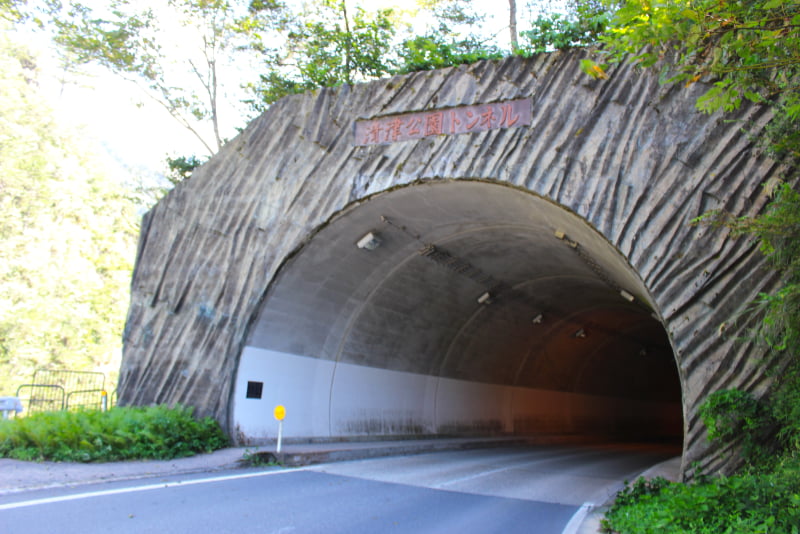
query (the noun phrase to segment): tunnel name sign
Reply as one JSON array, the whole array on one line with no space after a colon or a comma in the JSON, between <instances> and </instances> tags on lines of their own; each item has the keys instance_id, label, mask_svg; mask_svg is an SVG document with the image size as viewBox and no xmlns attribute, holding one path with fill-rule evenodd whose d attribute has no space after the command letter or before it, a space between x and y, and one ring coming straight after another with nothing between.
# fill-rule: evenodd
<instances>
[{"instance_id":1,"label":"tunnel name sign","mask_svg":"<svg viewBox=\"0 0 800 534\"><path fill-rule=\"evenodd\" d=\"M442 135L453 135L516 127L529 126L531 122L531 99L518 99L499 102L428 111L399 114L364 120L355 121L355 145L360 146L390 143Z\"/></svg>"}]
</instances>

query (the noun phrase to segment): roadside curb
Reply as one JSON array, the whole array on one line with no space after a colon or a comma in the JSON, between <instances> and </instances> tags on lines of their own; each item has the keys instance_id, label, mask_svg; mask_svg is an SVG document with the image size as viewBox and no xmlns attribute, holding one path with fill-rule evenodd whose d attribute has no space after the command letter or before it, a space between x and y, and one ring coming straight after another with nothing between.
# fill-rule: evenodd
<instances>
[{"instance_id":1,"label":"roadside curb","mask_svg":"<svg viewBox=\"0 0 800 534\"><path fill-rule=\"evenodd\" d=\"M66 487L75 487L89 484L136 480L176 475L194 474L232 469L241 467L240 460L245 450L237 448L227 448L210 453L163 461L153 460L98 463L32 462L0 458L0 496L38 490Z\"/></svg>"},{"instance_id":2,"label":"roadside curb","mask_svg":"<svg viewBox=\"0 0 800 534\"><path fill-rule=\"evenodd\" d=\"M616 494L608 499L605 503L601 503L591 509L581 523L574 534L597 534L601 533L601 522L604 518L606 513L610 508L616 496ZM676 482L680 476L681 456L658 463L652 466L633 477L632 481L642 477L650 479L660 476Z\"/></svg>"},{"instance_id":3,"label":"roadside curb","mask_svg":"<svg viewBox=\"0 0 800 534\"><path fill-rule=\"evenodd\" d=\"M262 451L256 450L245 454L240 463L244 467L255 465L273 463L287 467L300 467L310 465L394 456L421 454L432 452L483 449L530 444L530 440L502 438L501 439L418 441L374 442L365 447L358 444L345 444L337 443L316 445L313 450L303 450L303 446L289 446L285 452Z\"/></svg>"}]
</instances>

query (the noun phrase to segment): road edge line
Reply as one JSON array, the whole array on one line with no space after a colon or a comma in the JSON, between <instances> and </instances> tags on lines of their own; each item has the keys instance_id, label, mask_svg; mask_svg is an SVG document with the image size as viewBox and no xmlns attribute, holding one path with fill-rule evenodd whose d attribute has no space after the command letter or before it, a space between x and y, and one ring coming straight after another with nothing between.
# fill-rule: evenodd
<instances>
[{"instance_id":1,"label":"road edge line","mask_svg":"<svg viewBox=\"0 0 800 534\"><path fill-rule=\"evenodd\" d=\"M290 469L238 474L170 482L164 482L160 483L98 491L81 493L2 504L0 504L0 511L49 504L64 502L89 498L122 494L201 484L282 474L308 470L305 468L295 468Z\"/></svg>"},{"instance_id":2,"label":"road edge line","mask_svg":"<svg viewBox=\"0 0 800 534\"><path fill-rule=\"evenodd\" d=\"M579 528L590 511L594 508L594 504L590 502L585 502L572 516L562 532L562 534L577 534Z\"/></svg>"}]
</instances>

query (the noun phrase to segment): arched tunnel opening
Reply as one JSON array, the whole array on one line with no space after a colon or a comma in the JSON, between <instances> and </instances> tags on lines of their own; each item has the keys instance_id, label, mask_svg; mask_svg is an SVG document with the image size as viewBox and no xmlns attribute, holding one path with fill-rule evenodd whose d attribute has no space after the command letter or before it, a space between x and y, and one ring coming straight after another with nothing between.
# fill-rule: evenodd
<instances>
[{"instance_id":1,"label":"arched tunnel opening","mask_svg":"<svg viewBox=\"0 0 800 534\"><path fill-rule=\"evenodd\" d=\"M285 263L274 279L251 326L241 355L230 406L233 431L241 443L261 443L277 437L277 423L270 414L279 403L288 410L282 433L288 439L368 439L380 437L505 435L665 442L680 445L683 437L681 388L671 344L640 278L615 247L580 217L531 192L480 180L422 182L375 195L349 206L321 228Z\"/></svg>"}]
</instances>

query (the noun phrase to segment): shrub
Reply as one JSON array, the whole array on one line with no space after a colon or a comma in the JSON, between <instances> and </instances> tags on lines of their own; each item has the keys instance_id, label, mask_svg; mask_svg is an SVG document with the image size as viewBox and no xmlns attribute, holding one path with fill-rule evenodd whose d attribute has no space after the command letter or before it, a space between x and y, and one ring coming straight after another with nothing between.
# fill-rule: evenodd
<instances>
[{"instance_id":1,"label":"shrub","mask_svg":"<svg viewBox=\"0 0 800 534\"><path fill-rule=\"evenodd\" d=\"M778 424L772 416L769 407L748 392L735 389L723 390L712 393L700 407L700 415L708 431L708 439L724 443L740 443L742 455L748 466L768 466L771 458L778 446L775 437Z\"/></svg>"},{"instance_id":2,"label":"shrub","mask_svg":"<svg viewBox=\"0 0 800 534\"><path fill-rule=\"evenodd\" d=\"M469 64L486 59L500 59L505 56L497 49L493 47L485 47L480 43L466 40L461 42L453 41L448 42L440 36L432 35L418 36L403 43L399 51L401 65L398 70L399 74L436 69L465 64Z\"/></svg>"},{"instance_id":3,"label":"shrub","mask_svg":"<svg viewBox=\"0 0 800 534\"><path fill-rule=\"evenodd\" d=\"M150 407L118 407L105 412L90 410L75 412L49 412L34 414L28 417L0 422L0 457L13 458L23 460L43 460L84 462L138 459L169 459L212 451L227 445L228 440L217 422L211 418L196 419L191 408L181 407L154 406Z\"/></svg>"},{"instance_id":4,"label":"shrub","mask_svg":"<svg viewBox=\"0 0 800 534\"><path fill-rule=\"evenodd\" d=\"M602 523L603 531L625 534L675 533L720 534L746 534L750 533L797 534L800 523L800 459L788 459L771 473L746 474L702 480L692 484L664 482L654 485L639 479L632 488L626 487L618 496Z\"/></svg>"}]
</instances>

